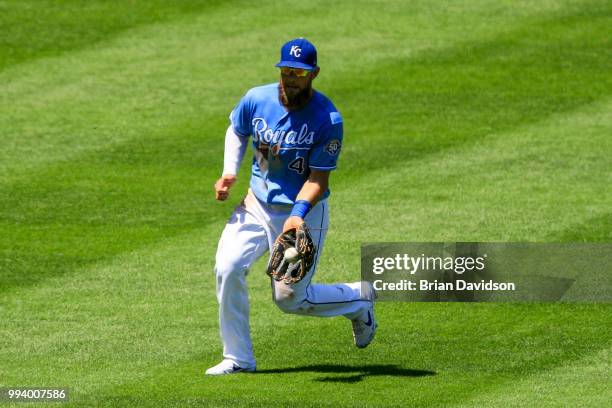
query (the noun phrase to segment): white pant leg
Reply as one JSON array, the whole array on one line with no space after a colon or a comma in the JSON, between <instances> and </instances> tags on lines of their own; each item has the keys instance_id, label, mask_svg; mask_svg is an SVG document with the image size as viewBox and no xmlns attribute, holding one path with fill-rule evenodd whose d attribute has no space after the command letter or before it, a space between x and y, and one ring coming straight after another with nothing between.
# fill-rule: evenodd
<instances>
[{"instance_id":1,"label":"white pant leg","mask_svg":"<svg viewBox=\"0 0 612 408\"><path fill-rule=\"evenodd\" d=\"M217 251L215 268L216 276L216 291L219 308L220 331L224 348L223 353L224 358L230 359L242 366L253 366L255 362L250 334L249 319L249 307L246 276L250 267L268 248L268 241L265 229L259 220L241 204L237 207L227 223L220 239Z\"/></svg>"},{"instance_id":2,"label":"white pant leg","mask_svg":"<svg viewBox=\"0 0 612 408\"><path fill-rule=\"evenodd\" d=\"M310 284L316 271L319 259L322 254L326 235L329 225L329 210L327 200L322 200L306 216L305 221L310 229L312 237L317 248L317 254L314 265L306 276L298 283L290 285L272 280L273 299L280 309L288 313L300 314L324 317L343 315L350 319L359 316L369 304L370 300L363 299L361 295L361 282L330 284ZM279 233L288 214L277 214L269 213L275 233Z\"/></svg>"}]
</instances>

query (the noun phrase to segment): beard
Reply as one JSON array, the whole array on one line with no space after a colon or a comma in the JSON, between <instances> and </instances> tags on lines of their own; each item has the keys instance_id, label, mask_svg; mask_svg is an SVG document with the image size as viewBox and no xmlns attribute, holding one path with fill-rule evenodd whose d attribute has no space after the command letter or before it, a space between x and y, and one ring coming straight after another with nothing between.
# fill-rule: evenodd
<instances>
[{"instance_id":1,"label":"beard","mask_svg":"<svg viewBox=\"0 0 612 408\"><path fill-rule=\"evenodd\" d=\"M290 109L298 108L304 106L309 100L311 96L312 88L312 84L309 82L308 86L303 89L292 88L284 89L282 85L283 84L279 84L278 91L279 96L279 100L281 104Z\"/></svg>"}]
</instances>

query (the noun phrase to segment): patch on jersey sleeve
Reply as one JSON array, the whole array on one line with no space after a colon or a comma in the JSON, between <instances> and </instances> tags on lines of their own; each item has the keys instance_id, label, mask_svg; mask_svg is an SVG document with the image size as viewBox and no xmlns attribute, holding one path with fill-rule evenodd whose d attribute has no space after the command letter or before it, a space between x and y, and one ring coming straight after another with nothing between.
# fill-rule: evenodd
<instances>
[{"instance_id":1,"label":"patch on jersey sleeve","mask_svg":"<svg viewBox=\"0 0 612 408\"><path fill-rule=\"evenodd\" d=\"M333 156L337 155L341 147L341 142L337 139L333 139L327 143L325 147L325 151L329 154Z\"/></svg>"},{"instance_id":2,"label":"patch on jersey sleeve","mask_svg":"<svg viewBox=\"0 0 612 408\"><path fill-rule=\"evenodd\" d=\"M334 124L342 123L343 121L343 120L339 112L330 112L330 118L332 126Z\"/></svg>"}]
</instances>

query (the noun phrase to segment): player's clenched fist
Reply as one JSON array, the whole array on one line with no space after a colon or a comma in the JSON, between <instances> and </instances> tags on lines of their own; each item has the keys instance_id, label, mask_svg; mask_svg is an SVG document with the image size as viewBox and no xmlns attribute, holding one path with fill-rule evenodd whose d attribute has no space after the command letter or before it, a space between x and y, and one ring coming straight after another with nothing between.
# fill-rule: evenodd
<instances>
[{"instance_id":1,"label":"player's clenched fist","mask_svg":"<svg viewBox=\"0 0 612 408\"><path fill-rule=\"evenodd\" d=\"M214 185L215 191L215 198L220 201L226 200L229 196L229 192L230 188L236 181L236 175L224 175L218 179Z\"/></svg>"}]
</instances>

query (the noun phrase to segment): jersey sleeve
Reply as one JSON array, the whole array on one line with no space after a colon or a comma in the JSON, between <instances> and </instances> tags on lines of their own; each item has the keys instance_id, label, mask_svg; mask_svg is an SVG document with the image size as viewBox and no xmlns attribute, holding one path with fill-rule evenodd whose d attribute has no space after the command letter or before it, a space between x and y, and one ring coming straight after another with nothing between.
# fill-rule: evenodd
<instances>
[{"instance_id":1,"label":"jersey sleeve","mask_svg":"<svg viewBox=\"0 0 612 408\"><path fill-rule=\"evenodd\" d=\"M309 156L309 167L316 170L332 170L336 168L341 148L343 135L343 125L342 118L339 112L330 112L330 121L323 126L319 141L313 147Z\"/></svg>"},{"instance_id":2,"label":"jersey sleeve","mask_svg":"<svg viewBox=\"0 0 612 408\"><path fill-rule=\"evenodd\" d=\"M253 105L250 93L249 91L239 102L232 111L229 116L230 121L235 133L246 138L252 134L252 109Z\"/></svg>"}]
</instances>

